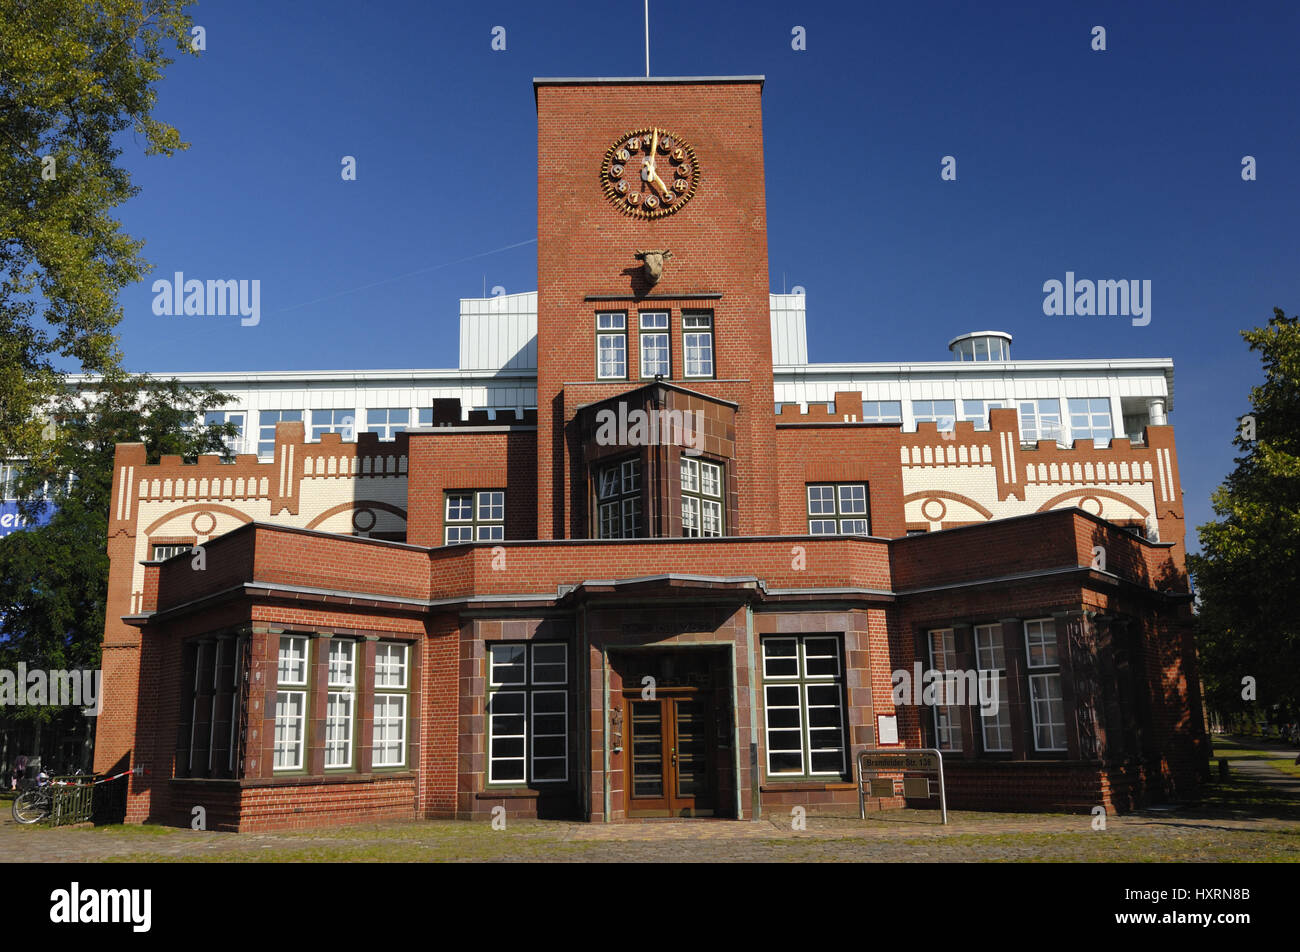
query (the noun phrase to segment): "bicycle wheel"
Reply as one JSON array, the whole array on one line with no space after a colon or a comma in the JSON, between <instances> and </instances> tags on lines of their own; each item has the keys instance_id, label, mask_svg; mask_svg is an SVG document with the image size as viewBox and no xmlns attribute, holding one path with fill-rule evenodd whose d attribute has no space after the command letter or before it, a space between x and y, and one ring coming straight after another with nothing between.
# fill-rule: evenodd
<instances>
[{"instance_id":1,"label":"bicycle wheel","mask_svg":"<svg viewBox=\"0 0 1300 952\"><path fill-rule=\"evenodd\" d=\"M21 824L34 824L47 817L49 810L48 801L35 792L28 791L21 794L13 801L12 814L15 821Z\"/></svg>"}]
</instances>

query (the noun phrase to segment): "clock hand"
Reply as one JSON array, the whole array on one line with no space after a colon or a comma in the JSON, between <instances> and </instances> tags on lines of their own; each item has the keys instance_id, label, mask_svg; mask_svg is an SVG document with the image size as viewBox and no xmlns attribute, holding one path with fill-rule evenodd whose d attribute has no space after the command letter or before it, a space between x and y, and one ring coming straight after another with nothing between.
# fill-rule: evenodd
<instances>
[{"instance_id":1,"label":"clock hand","mask_svg":"<svg viewBox=\"0 0 1300 952\"><path fill-rule=\"evenodd\" d=\"M657 182L660 188L665 195L672 194L670 189L657 174L657 172L652 172L652 177L655 182Z\"/></svg>"}]
</instances>

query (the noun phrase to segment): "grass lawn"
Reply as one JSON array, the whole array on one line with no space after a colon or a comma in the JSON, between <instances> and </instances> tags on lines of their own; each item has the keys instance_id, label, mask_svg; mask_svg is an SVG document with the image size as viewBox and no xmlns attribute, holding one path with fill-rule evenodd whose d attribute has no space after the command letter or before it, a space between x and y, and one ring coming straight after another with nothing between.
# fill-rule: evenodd
<instances>
[{"instance_id":1,"label":"grass lawn","mask_svg":"<svg viewBox=\"0 0 1300 952\"><path fill-rule=\"evenodd\" d=\"M1258 738L1233 735L1210 735L1215 758L1226 757L1232 759L1262 761L1290 776L1300 777L1300 766L1294 762L1294 753L1286 757L1285 752L1294 748L1274 747L1271 742Z\"/></svg>"}]
</instances>

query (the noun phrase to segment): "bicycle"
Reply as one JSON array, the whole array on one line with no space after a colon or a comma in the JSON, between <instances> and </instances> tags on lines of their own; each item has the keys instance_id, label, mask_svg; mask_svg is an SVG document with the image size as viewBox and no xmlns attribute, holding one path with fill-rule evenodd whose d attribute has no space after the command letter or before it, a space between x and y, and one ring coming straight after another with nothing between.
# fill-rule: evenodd
<instances>
[{"instance_id":1,"label":"bicycle","mask_svg":"<svg viewBox=\"0 0 1300 952\"><path fill-rule=\"evenodd\" d=\"M53 787L47 774L41 772L36 779L35 786L30 786L16 797L12 806L12 816L17 823L27 825L34 824L49 817L53 808Z\"/></svg>"}]
</instances>

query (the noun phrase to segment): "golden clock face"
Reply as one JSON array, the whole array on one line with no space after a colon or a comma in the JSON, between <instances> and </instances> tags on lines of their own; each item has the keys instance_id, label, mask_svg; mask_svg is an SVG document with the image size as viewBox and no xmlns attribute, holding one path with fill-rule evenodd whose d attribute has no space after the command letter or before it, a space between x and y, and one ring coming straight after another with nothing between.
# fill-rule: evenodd
<instances>
[{"instance_id":1,"label":"golden clock face","mask_svg":"<svg viewBox=\"0 0 1300 952\"><path fill-rule=\"evenodd\" d=\"M684 206L695 193L701 175L694 149L678 136L659 128L647 128L628 133L615 142L605 154L601 169L601 181L607 197L624 213L641 218L656 218L671 214Z\"/></svg>"}]
</instances>

